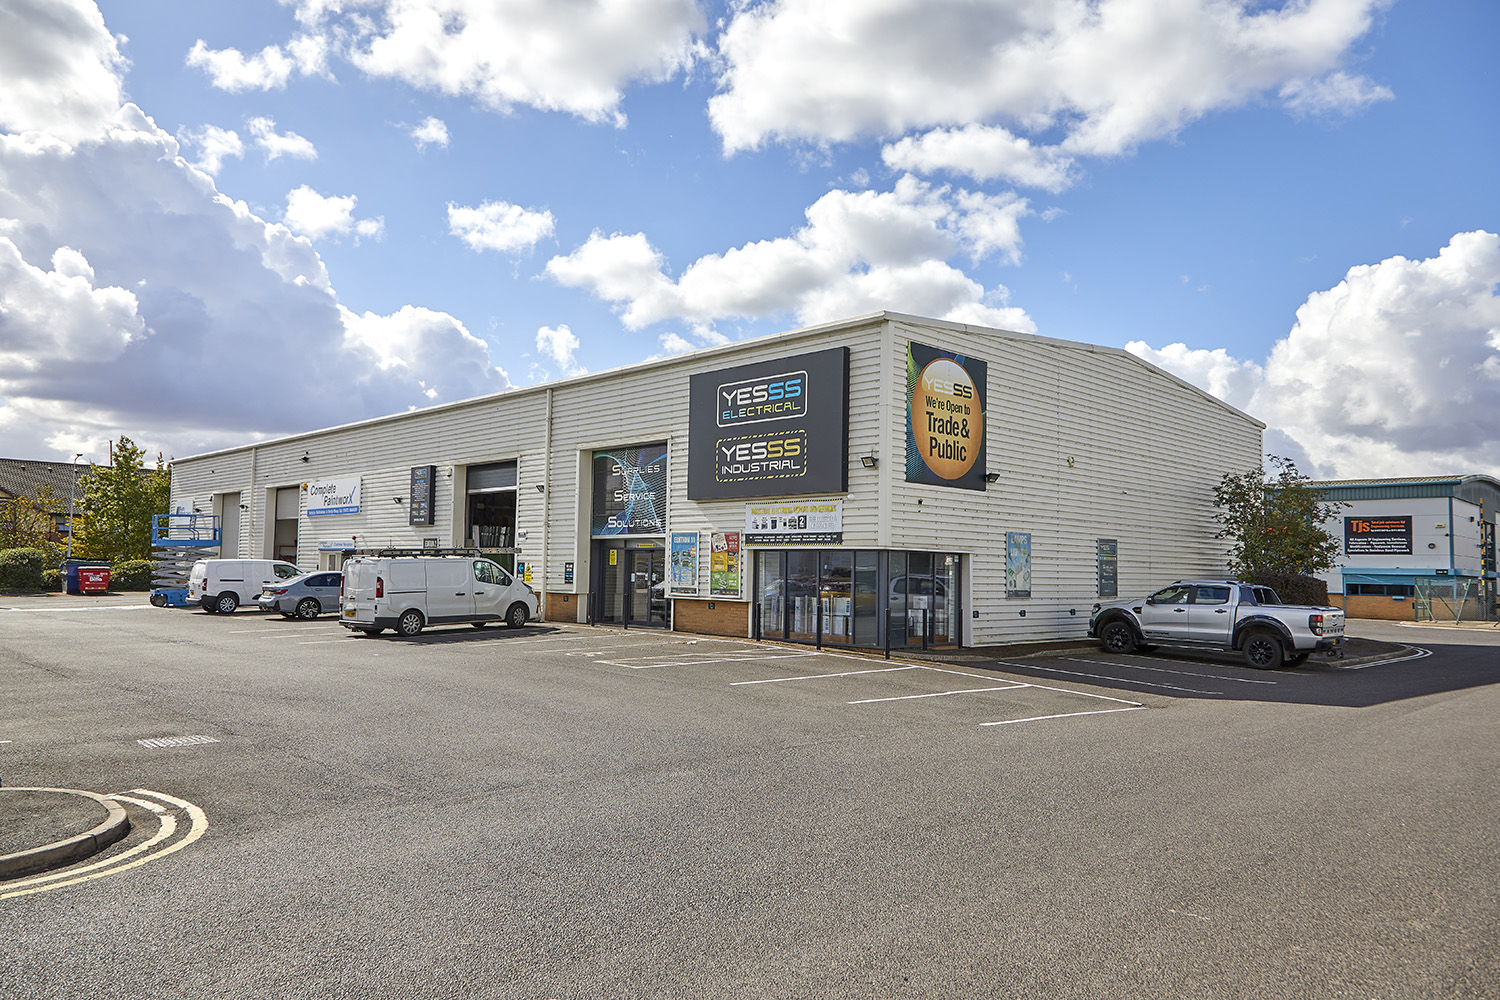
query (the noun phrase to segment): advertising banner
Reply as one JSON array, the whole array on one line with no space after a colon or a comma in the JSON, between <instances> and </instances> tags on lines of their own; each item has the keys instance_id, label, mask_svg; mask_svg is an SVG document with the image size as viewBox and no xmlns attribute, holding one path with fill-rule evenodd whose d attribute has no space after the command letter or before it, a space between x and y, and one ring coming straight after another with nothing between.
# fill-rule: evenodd
<instances>
[{"instance_id":1,"label":"advertising banner","mask_svg":"<svg viewBox=\"0 0 1500 1000\"><path fill-rule=\"evenodd\" d=\"M843 347L695 375L690 378L689 415L688 499L698 500L844 492L847 488L848 349Z\"/></svg>"},{"instance_id":2,"label":"advertising banner","mask_svg":"<svg viewBox=\"0 0 1500 1000\"><path fill-rule=\"evenodd\" d=\"M308 517L359 513L360 507L360 477L308 483L303 486L307 494L306 513Z\"/></svg>"},{"instance_id":3,"label":"advertising banner","mask_svg":"<svg viewBox=\"0 0 1500 1000\"><path fill-rule=\"evenodd\" d=\"M737 598L741 597L740 576L741 532L714 532L711 536L710 596Z\"/></svg>"},{"instance_id":4,"label":"advertising banner","mask_svg":"<svg viewBox=\"0 0 1500 1000\"><path fill-rule=\"evenodd\" d=\"M621 447L593 453L593 488L591 527L593 536L646 534L659 535L665 533L667 484L667 451L665 443Z\"/></svg>"},{"instance_id":5,"label":"advertising banner","mask_svg":"<svg viewBox=\"0 0 1500 1000\"><path fill-rule=\"evenodd\" d=\"M906 420L906 482L985 490L987 362L910 341L907 358Z\"/></svg>"},{"instance_id":6,"label":"advertising banner","mask_svg":"<svg viewBox=\"0 0 1500 1000\"><path fill-rule=\"evenodd\" d=\"M436 467L431 465L410 468L408 508L409 526L426 526L434 524L434 496Z\"/></svg>"},{"instance_id":7,"label":"advertising banner","mask_svg":"<svg viewBox=\"0 0 1500 1000\"><path fill-rule=\"evenodd\" d=\"M1412 555L1412 516L1391 516L1387 517L1344 517L1345 553L1349 555L1364 554L1393 555Z\"/></svg>"},{"instance_id":8,"label":"advertising banner","mask_svg":"<svg viewBox=\"0 0 1500 1000\"><path fill-rule=\"evenodd\" d=\"M744 542L748 544L783 545L792 544L842 544L842 500L747 505Z\"/></svg>"},{"instance_id":9,"label":"advertising banner","mask_svg":"<svg viewBox=\"0 0 1500 1000\"><path fill-rule=\"evenodd\" d=\"M698 591L698 554L699 534L695 532L674 532L670 534L669 577L669 586L672 594L697 596Z\"/></svg>"},{"instance_id":10,"label":"advertising banner","mask_svg":"<svg viewBox=\"0 0 1500 1000\"><path fill-rule=\"evenodd\" d=\"M1007 533L1006 556L1006 598L1029 598L1031 594L1031 533Z\"/></svg>"}]
</instances>

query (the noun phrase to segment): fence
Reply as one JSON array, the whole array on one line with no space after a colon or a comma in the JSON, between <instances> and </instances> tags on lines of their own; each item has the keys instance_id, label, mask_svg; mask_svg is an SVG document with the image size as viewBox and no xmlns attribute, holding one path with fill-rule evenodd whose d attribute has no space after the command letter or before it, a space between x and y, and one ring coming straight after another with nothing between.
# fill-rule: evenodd
<instances>
[{"instance_id":1,"label":"fence","mask_svg":"<svg viewBox=\"0 0 1500 1000\"><path fill-rule=\"evenodd\" d=\"M1414 616L1417 621L1450 622L1457 624L1467 622L1491 622L1500 620L1497 616L1496 597L1493 581L1475 579L1430 577L1416 579L1414 585Z\"/></svg>"}]
</instances>

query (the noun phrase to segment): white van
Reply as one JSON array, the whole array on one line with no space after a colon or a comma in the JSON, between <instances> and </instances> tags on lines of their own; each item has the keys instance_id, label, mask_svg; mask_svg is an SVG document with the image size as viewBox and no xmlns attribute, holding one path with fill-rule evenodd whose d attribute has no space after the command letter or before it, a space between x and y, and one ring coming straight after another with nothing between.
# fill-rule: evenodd
<instances>
[{"instance_id":1,"label":"white van","mask_svg":"<svg viewBox=\"0 0 1500 1000\"><path fill-rule=\"evenodd\" d=\"M277 560L255 559L205 559L194 562L188 582L187 601L189 605L198 604L211 613L232 613L242 604L255 605L255 601L266 585L300 575L304 572L293 564Z\"/></svg>"},{"instance_id":2,"label":"white van","mask_svg":"<svg viewBox=\"0 0 1500 1000\"><path fill-rule=\"evenodd\" d=\"M495 563L471 553L432 556L396 555L357 556L344 563L341 625L372 636L389 627L406 636L416 636L427 625L468 623L478 628L491 621L504 621L515 629L540 616L539 597L532 588Z\"/></svg>"}]
</instances>

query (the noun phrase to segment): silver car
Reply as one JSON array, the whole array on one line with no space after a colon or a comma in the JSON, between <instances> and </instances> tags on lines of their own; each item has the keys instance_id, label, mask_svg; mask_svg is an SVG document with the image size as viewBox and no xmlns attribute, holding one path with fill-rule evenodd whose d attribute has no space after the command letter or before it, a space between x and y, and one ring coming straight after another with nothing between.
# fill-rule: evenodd
<instances>
[{"instance_id":1,"label":"silver car","mask_svg":"<svg viewBox=\"0 0 1500 1000\"><path fill-rule=\"evenodd\" d=\"M343 573L332 571L309 573L265 586L257 601L258 606L264 611L276 611L288 618L314 619L326 611L338 612Z\"/></svg>"}]
</instances>

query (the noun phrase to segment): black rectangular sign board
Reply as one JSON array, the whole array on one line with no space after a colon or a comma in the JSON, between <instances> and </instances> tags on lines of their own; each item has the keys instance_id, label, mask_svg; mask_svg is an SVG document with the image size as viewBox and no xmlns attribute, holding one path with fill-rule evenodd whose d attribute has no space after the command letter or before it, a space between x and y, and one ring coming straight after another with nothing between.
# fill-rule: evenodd
<instances>
[{"instance_id":1,"label":"black rectangular sign board","mask_svg":"<svg viewBox=\"0 0 1500 1000\"><path fill-rule=\"evenodd\" d=\"M843 347L694 375L690 379L688 498L694 500L771 497L847 491L848 372L849 348Z\"/></svg>"},{"instance_id":2,"label":"black rectangular sign board","mask_svg":"<svg viewBox=\"0 0 1500 1000\"><path fill-rule=\"evenodd\" d=\"M1412 555L1412 516L1376 516L1372 517L1344 517L1345 553L1351 555L1368 554L1391 555Z\"/></svg>"},{"instance_id":3,"label":"black rectangular sign board","mask_svg":"<svg viewBox=\"0 0 1500 1000\"><path fill-rule=\"evenodd\" d=\"M410 468L410 482L408 508L409 526L426 526L434 524L434 496L436 467L431 465Z\"/></svg>"}]
</instances>

